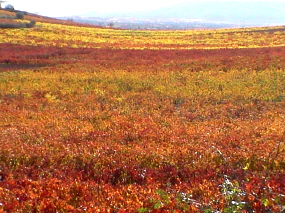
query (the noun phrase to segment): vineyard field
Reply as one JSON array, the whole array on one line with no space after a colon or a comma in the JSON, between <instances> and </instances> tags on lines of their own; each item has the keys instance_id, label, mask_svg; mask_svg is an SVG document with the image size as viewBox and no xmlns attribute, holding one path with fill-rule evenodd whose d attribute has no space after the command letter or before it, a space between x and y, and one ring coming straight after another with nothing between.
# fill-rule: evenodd
<instances>
[{"instance_id":1,"label":"vineyard field","mask_svg":"<svg viewBox=\"0 0 285 213\"><path fill-rule=\"evenodd\" d=\"M0 34L0 212L122 212L285 212L285 27L178 31L144 31L109 29L37 17L27 16L37 21L35 28L13 29L1 29Z\"/></svg>"}]
</instances>

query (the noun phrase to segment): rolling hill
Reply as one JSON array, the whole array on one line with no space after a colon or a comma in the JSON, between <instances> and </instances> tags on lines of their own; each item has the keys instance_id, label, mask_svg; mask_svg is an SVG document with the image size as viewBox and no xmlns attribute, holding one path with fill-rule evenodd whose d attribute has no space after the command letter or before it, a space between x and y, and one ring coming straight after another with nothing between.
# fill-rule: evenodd
<instances>
[{"instance_id":1,"label":"rolling hill","mask_svg":"<svg viewBox=\"0 0 285 213\"><path fill-rule=\"evenodd\" d=\"M35 28L1 29L0 38L0 212L83 212L87 213L100 212L137 213L150 212L285 212L285 130L285 27L261 27L234 29L196 30L128 30L103 28L27 14L23 20L14 20L20 23L32 20L36 21ZM4 15L14 17L13 12ZM4 22L6 18L0 18Z\"/></svg>"}]
</instances>

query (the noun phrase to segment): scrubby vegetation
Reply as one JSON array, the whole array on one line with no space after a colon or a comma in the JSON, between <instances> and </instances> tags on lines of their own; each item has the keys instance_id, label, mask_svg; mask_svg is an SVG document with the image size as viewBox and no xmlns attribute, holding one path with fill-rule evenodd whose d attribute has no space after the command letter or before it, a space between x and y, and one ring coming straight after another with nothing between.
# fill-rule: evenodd
<instances>
[{"instance_id":1,"label":"scrubby vegetation","mask_svg":"<svg viewBox=\"0 0 285 213\"><path fill-rule=\"evenodd\" d=\"M17 12L16 14L16 18L19 19L24 19L24 13L21 12Z\"/></svg>"},{"instance_id":2,"label":"scrubby vegetation","mask_svg":"<svg viewBox=\"0 0 285 213\"><path fill-rule=\"evenodd\" d=\"M22 28L31 28L35 26L36 22L37 21L31 20L24 20L24 12L16 12L14 17L14 13L10 12L3 13L1 10L0 17L0 28L4 29L15 28L13 29Z\"/></svg>"},{"instance_id":3,"label":"scrubby vegetation","mask_svg":"<svg viewBox=\"0 0 285 213\"><path fill-rule=\"evenodd\" d=\"M0 23L0 28L7 28L5 29L10 28L30 28L34 27L35 23L35 21L32 21L28 23L20 23L11 21L11 22Z\"/></svg>"},{"instance_id":4,"label":"scrubby vegetation","mask_svg":"<svg viewBox=\"0 0 285 213\"><path fill-rule=\"evenodd\" d=\"M132 31L92 28L64 25L38 22L38 27L30 29L3 29L0 34L0 211L7 212L283 212L285 207L285 144L284 140L285 98L285 59L285 32L283 27L201 31Z\"/></svg>"}]
</instances>

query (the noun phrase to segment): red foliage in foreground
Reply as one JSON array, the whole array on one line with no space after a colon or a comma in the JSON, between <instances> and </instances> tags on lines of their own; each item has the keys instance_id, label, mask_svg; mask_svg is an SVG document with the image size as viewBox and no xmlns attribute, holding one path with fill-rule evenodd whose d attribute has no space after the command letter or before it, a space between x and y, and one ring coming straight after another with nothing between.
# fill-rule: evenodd
<instances>
[{"instance_id":1,"label":"red foliage in foreground","mask_svg":"<svg viewBox=\"0 0 285 213\"><path fill-rule=\"evenodd\" d=\"M45 65L68 64L72 64L88 66L98 70L112 70L117 69L129 71L169 71L173 70L177 71L186 70L190 70L195 72L207 70L211 69L225 71L233 69L243 69L260 70L268 68L273 68L280 69L285 67L285 63L283 59L285 47L262 48L250 49L229 49L207 50L138 50L102 49L72 48L42 47L44 46L23 46L7 44L0 44L0 63L4 63L12 65L19 64L24 66L33 65L38 66Z\"/></svg>"},{"instance_id":2,"label":"red foliage in foreground","mask_svg":"<svg viewBox=\"0 0 285 213\"><path fill-rule=\"evenodd\" d=\"M140 73L162 73L166 75L172 72L201 72L208 73L218 71L244 70L258 72L269 69L285 71L285 47L252 49L212 50L129 50L107 49L82 49L24 46L0 44L0 68L2 76L23 69L53 74L60 84L54 83L58 90L50 92L45 89L36 89L35 82L25 85L26 91L19 90L0 94L0 146L0 212L193 212L284 212L285 195L284 128L285 102L282 96L269 101L253 98L247 100L241 99L216 100L210 95L193 99L162 94L149 88L140 88L134 91L123 77L116 79L120 90L109 94L105 97L93 91L80 92L74 79L61 79L57 73L90 73L127 71L128 75ZM87 86L101 80L95 78L82 79ZM186 84L184 79L188 76L182 76L177 83ZM67 84L75 90L65 92L65 87ZM223 88L218 86L222 93ZM127 95L122 98L122 93Z\"/></svg>"}]
</instances>

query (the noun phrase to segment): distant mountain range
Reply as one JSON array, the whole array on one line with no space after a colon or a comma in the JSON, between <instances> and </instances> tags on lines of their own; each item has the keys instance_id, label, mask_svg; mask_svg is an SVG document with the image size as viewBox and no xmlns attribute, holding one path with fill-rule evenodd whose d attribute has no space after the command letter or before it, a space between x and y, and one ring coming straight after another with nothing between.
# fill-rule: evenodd
<instances>
[{"instance_id":1,"label":"distant mountain range","mask_svg":"<svg viewBox=\"0 0 285 213\"><path fill-rule=\"evenodd\" d=\"M106 20L111 20L119 22L123 20L157 21L162 22L187 22L191 21L197 23L210 23L237 26L262 26L281 25L285 25L285 1L192 1L186 3L178 4L171 7L162 7L158 9L150 11L128 12L113 13L91 12L80 15L81 18L90 20L93 18L98 18Z\"/></svg>"}]
</instances>

